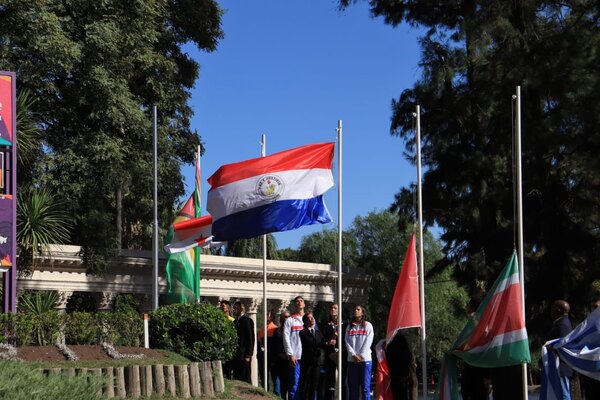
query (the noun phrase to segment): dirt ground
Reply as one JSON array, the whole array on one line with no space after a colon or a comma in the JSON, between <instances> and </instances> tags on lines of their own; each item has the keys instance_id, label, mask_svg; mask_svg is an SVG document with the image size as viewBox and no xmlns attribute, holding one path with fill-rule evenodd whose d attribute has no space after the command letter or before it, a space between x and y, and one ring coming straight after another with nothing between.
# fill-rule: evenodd
<instances>
[{"instance_id":1,"label":"dirt ground","mask_svg":"<svg viewBox=\"0 0 600 400\"><path fill-rule=\"evenodd\" d=\"M67 361L66 357L60 352L56 346L30 346L26 347L17 347L17 356L24 361ZM69 348L78 356L80 361L91 361L112 360L100 346L84 345L70 345ZM144 354L147 358L156 357L162 357L161 353L155 350L138 347L116 347L117 351L123 354Z\"/></svg>"}]
</instances>

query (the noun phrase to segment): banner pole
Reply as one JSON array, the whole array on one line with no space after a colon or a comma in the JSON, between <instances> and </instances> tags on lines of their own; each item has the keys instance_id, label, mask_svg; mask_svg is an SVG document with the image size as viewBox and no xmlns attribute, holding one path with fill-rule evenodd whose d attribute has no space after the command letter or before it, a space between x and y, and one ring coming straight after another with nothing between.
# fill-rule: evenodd
<instances>
[{"instance_id":1,"label":"banner pole","mask_svg":"<svg viewBox=\"0 0 600 400\"><path fill-rule=\"evenodd\" d=\"M157 185L157 155L158 151L157 146L157 107L155 104L153 107L153 267L152 290L152 304L154 310L158 309L159 303L158 299L159 293L158 281L159 277L158 264L158 213L157 206L158 202Z\"/></svg>"},{"instance_id":2,"label":"banner pole","mask_svg":"<svg viewBox=\"0 0 600 400\"><path fill-rule=\"evenodd\" d=\"M267 310L268 306L267 293L267 269L266 265L267 255L267 236L265 233L262 237L263 259L263 345L264 349L263 356L263 386L265 391L268 391L268 378L267 374L268 370L267 359L268 359L267 352ZM266 134L262 134L261 147L261 156L266 157Z\"/></svg>"},{"instance_id":3,"label":"banner pole","mask_svg":"<svg viewBox=\"0 0 600 400\"><path fill-rule=\"evenodd\" d=\"M515 140L516 173L517 209L518 233L518 253L519 275L521 283L522 313L525 321L525 288L524 262L523 251L523 223L522 200L522 180L521 145L521 95L520 86L516 86L516 119L515 123L516 127L515 132L516 137ZM523 383L522 392L524 400L528 399L527 363L522 363L522 379Z\"/></svg>"},{"instance_id":4,"label":"banner pole","mask_svg":"<svg viewBox=\"0 0 600 400\"><path fill-rule=\"evenodd\" d=\"M338 320L337 329L338 333L337 340L337 346L338 350L337 357L338 363L337 386L338 400L342 400L342 388L343 384L342 379L342 367L343 363L342 356L342 346L343 344L341 340L343 336L342 327L342 320L343 316L342 309L342 261L343 263L342 254L342 170L342 120L338 120L337 135L338 133L338 283L337 292L338 314Z\"/></svg>"},{"instance_id":5,"label":"banner pole","mask_svg":"<svg viewBox=\"0 0 600 400\"><path fill-rule=\"evenodd\" d=\"M416 105L416 135L417 157L417 177L418 199L418 218L419 240L419 273L421 316L422 361L422 381L423 399L427 399L427 340L426 331L425 308L424 283L423 233L422 200L422 184L421 161L421 142L420 119L420 106Z\"/></svg>"}]
</instances>

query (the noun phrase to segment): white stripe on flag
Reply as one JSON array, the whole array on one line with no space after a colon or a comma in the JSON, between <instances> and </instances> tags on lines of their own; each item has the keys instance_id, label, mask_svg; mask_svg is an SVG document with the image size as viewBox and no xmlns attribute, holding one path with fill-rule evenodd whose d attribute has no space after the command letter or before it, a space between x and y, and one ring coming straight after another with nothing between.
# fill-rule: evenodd
<instances>
[{"instance_id":1,"label":"white stripe on flag","mask_svg":"<svg viewBox=\"0 0 600 400\"><path fill-rule=\"evenodd\" d=\"M511 344L528 338L526 328L521 329L517 330L498 335L493 338L493 339L482 346L472 348L467 351L469 353L478 353L483 352L496 347Z\"/></svg>"},{"instance_id":2,"label":"white stripe on flag","mask_svg":"<svg viewBox=\"0 0 600 400\"><path fill-rule=\"evenodd\" d=\"M323 194L334 185L333 176L330 169L309 169L307 170L296 170L280 171L272 174L267 173L233 182L210 190L208 196L207 208L215 221L225 216L249 209L273 203L273 201L310 199ZM280 178L284 185L283 192L276 199L263 199L259 194L256 187L259 180L263 177L270 175Z\"/></svg>"},{"instance_id":3,"label":"white stripe on flag","mask_svg":"<svg viewBox=\"0 0 600 400\"><path fill-rule=\"evenodd\" d=\"M520 283L519 278L519 273L515 273L510 275L505 279L501 280L498 284L495 291L495 295L507 289L509 286Z\"/></svg>"}]
</instances>

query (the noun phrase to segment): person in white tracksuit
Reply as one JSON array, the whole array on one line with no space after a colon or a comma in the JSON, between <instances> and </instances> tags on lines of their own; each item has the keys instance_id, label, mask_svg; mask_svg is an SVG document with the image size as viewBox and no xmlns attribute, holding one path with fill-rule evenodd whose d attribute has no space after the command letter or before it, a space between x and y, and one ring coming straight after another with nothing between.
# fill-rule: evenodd
<instances>
[{"instance_id":1,"label":"person in white tracksuit","mask_svg":"<svg viewBox=\"0 0 600 400\"><path fill-rule=\"evenodd\" d=\"M289 368L288 383L288 400L296 400L300 398L299 388L300 370L300 363L302 355L302 347L299 334L304 328L303 320L305 304L302 296L297 296L294 300L294 306L297 311L285 320L283 331L283 340L284 348L290 364Z\"/></svg>"},{"instance_id":2,"label":"person in white tracksuit","mask_svg":"<svg viewBox=\"0 0 600 400\"><path fill-rule=\"evenodd\" d=\"M362 400L370 400L370 388L372 361L371 346L373 342L374 333L372 324L367 319L364 308L360 304L354 307L352 322L347 327L345 337L345 342L348 353L348 367L347 380L348 384L349 400L359 400L362 392Z\"/></svg>"}]
</instances>

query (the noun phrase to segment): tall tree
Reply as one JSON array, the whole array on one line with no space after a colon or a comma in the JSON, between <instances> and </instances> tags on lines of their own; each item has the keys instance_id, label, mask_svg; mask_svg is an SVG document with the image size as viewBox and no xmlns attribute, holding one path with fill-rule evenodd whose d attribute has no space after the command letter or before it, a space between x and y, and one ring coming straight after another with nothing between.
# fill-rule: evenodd
<instances>
[{"instance_id":1,"label":"tall tree","mask_svg":"<svg viewBox=\"0 0 600 400\"><path fill-rule=\"evenodd\" d=\"M258 258L263 258L263 239L262 235L253 238L236 240L230 243L226 247L226 255L235 257ZM277 242L275 238L272 234L267 234L267 258L270 259L275 260L279 259L277 247Z\"/></svg>"},{"instance_id":2,"label":"tall tree","mask_svg":"<svg viewBox=\"0 0 600 400\"><path fill-rule=\"evenodd\" d=\"M524 227L526 282L529 326L539 328L547 316L547 305L557 298L566 298L577 307L586 304L591 282L598 281L600 246L600 161L597 155L600 149L600 50L600 5L597 1L583 0L568 2L531 0L515 2L495 1L455 1L447 2L370 0L371 12L393 26L405 22L427 28L426 34L420 39L422 76L413 88L404 90L398 99L393 101L391 132L405 139L408 153L415 154L411 115L416 104L422 105L423 162L426 169L423 186L425 217L428 224L437 224L442 228L446 266L456 263L455 276L472 288L491 284L515 247L514 191L511 96L517 84L522 86ZM397 206L405 211L413 206L410 190L403 190L397 197ZM342 8L353 1L341 0Z\"/></svg>"},{"instance_id":3,"label":"tall tree","mask_svg":"<svg viewBox=\"0 0 600 400\"><path fill-rule=\"evenodd\" d=\"M223 34L220 27L222 11L214 0L147 0L90 2L85 0L52 0L37 2L22 0L6 0L0 8L0 63L3 68L16 71L19 89L29 89L37 99L33 110L39 118L48 161L39 179L70 205L75 224L72 243L84 245L84 260L92 271L101 272L111 249L149 247L151 242L152 202L152 106L157 104L159 111L159 188L161 220L168 224L172 219L173 205L184 189L180 169L181 163L191 163L200 137L189 127L192 111L188 104L191 89L198 76L199 65L180 48L184 43L193 42L201 50L214 51Z\"/></svg>"},{"instance_id":4,"label":"tall tree","mask_svg":"<svg viewBox=\"0 0 600 400\"><path fill-rule=\"evenodd\" d=\"M297 254L297 260L303 262L308 262L338 265L338 233L337 229L328 229L322 231L313 233L302 238ZM349 232L342 232L342 260L344 267L356 267L357 242L355 238Z\"/></svg>"}]
</instances>

